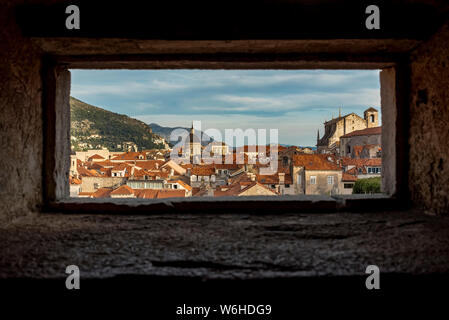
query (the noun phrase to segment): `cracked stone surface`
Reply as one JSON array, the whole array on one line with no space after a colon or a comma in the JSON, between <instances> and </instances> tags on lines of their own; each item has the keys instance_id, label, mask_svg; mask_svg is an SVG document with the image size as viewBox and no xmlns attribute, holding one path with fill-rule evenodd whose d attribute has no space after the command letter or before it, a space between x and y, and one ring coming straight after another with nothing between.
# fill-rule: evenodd
<instances>
[{"instance_id":1,"label":"cracked stone surface","mask_svg":"<svg viewBox=\"0 0 449 320\"><path fill-rule=\"evenodd\" d=\"M23 217L0 227L0 278L60 278L66 276L64 272L67 265L75 264L80 268L83 278L106 278L118 275L181 276L193 277L239 279L328 275L363 275L367 265L374 264L379 266L382 272L415 274L444 273L449 272L449 218L429 216L417 211L406 212L311 214L280 214L267 216L227 214L215 215L86 215L46 214Z\"/></svg>"}]
</instances>

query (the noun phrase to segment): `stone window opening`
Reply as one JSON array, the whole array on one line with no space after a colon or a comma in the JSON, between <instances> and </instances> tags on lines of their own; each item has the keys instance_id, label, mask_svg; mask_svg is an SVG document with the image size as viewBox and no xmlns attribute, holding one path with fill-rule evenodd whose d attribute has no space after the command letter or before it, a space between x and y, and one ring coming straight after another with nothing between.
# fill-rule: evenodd
<instances>
[{"instance_id":1,"label":"stone window opening","mask_svg":"<svg viewBox=\"0 0 449 320\"><path fill-rule=\"evenodd\" d=\"M390 147L390 152L382 159L383 166L390 169L382 173L382 183L385 201L399 204L398 197L407 197L405 179L401 175L406 166L402 166L403 162L398 162L398 158L403 158L404 152L396 152L396 147L407 147L402 143L393 144L404 137L403 128L395 128L397 114L402 114L402 109L396 107L397 101L401 104L402 91L395 87L400 81L401 72L397 72L401 64L383 61L369 65L366 69L381 69L380 75L381 89L381 101L382 117L387 116L391 119L382 125L387 125L386 131L393 133L388 136L394 139L390 141L383 139L382 147L385 151ZM70 95L70 74L69 69L90 69L94 66L103 69L111 68L111 61L106 60L102 61L98 60L94 57L56 57L54 62L46 66L47 81L53 84L46 87L45 95L50 98L46 100L45 108L53 110L51 114L64 115L59 117L53 117L58 120L49 128L49 132L60 130L68 132L70 120L68 112L68 99ZM46 140L47 149L56 151L56 162L45 162L45 176L47 186L44 197L46 210L81 211L85 210L83 204L92 200L83 198L67 203L68 192L62 182L68 180L68 175L63 174L66 166L62 158L69 146L69 138L66 147L52 138ZM183 198L175 201L179 204L165 208L169 211L176 211L184 207L200 207L205 210L210 207L215 208L226 208L225 202L234 202L238 199L220 199L220 201L208 201L203 203L201 199L187 199ZM207 62L174 62L177 58L173 55L160 65L160 61L156 62L159 68L170 67L185 69L187 63L189 67L207 68ZM294 203L299 209L303 204L301 194L289 197L292 201L277 201L271 205L291 207ZM130 62L136 69L152 69L154 65L150 58L146 60ZM332 210L344 208L348 203L353 203L350 198L332 194L332 201L344 203L336 206ZM284 69L274 60L256 63L252 68L257 64L262 69ZM133 211L138 212L147 212L157 200L147 199ZM329 62L327 66L336 66L340 69L345 69L346 62ZM270 208L270 200L257 200L256 203L264 208ZM197 177L191 177L191 181L200 181L204 179ZM221 63L219 59L212 68L219 68ZM98 204L93 205L101 211L105 206ZM227 69L233 69L232 64L237 62L227 64ZM323 207L317 202L315 207L319 210ZM248 62L238 62L240 68ZM305 66L309 62L300 62L299 66ZM400 170L397 170L397 163L402 163ZM309 183L317 185L316 178ZM311 62L308 67L318 66ZM240 201L247 201L244 196ZM365 62L357 64L362 67ZM121 210L127 210L125 205ZM386 140L388 145L383 145ZM51 174L56 170L57 174ZM113 202L116 200L107 200ZM296 69L304 69L300 67Z\"/></svg>"}]
</instances>

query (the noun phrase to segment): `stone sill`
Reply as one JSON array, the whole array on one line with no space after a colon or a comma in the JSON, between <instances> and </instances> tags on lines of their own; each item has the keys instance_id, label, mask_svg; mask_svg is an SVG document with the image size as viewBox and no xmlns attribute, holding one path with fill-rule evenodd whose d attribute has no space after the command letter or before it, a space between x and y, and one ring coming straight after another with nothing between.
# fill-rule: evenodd
<instances>
[{"instance_id":1,"label":"stone sill","mask_svg":"<svg viewBox=\"0 0 449 320\"><path fill-rule=\"evenodd\" d=\"M206 197L173 198L161 199L105 199L71 198L49 203L43 208L43 212L84 213L143 214L176 213L224 213L228 212L235 213L268 214L287 212L313 212L330 213L359 210L372 211L381 211L406 208L400 200L383 194L363 194L359 195L337 195L333 196L315 195L289 195L272 197L262 196L236 197L224 197L220 198Z\"/></svg>"}]
</instances>

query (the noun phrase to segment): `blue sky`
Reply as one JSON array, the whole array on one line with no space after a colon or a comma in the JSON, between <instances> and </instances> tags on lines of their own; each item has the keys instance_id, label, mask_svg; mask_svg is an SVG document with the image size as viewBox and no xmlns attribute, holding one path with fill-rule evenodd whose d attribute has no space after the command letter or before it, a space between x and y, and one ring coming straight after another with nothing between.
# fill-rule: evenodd
<instances>
[{"instance_id":1,"label":"blue sky","mask_svg":"<svg viewBox=\"0 0 449 320\"><path fill-rule=\"evenodd\" d=\"M362 116L365 109L372 106L380 111L380 87L378 70L72 70L71 95L87 103L118 113L133 117L148 123L157 123L163 126L177 126L190 127L193 120L201 120L203 129L215 128L224 132L225 128L258 129L279 129L279 143L307 146L316 144L317 129L323 134L324 129L323 122L337 116L340 106L343 114L354 112Z\"/></svg>"}]
</instances>

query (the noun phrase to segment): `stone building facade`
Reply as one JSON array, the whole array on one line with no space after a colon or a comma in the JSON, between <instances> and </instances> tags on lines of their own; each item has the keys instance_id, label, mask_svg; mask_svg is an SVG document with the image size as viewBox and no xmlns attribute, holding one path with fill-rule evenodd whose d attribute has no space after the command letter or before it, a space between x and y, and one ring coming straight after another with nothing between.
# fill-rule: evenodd
<instances>
[{"instance_id":1,"label":"stone building facade","mask_svg":"<svg viewBox=\"0 0 449 320\"><path fill-rule=\"evenodd\" d=\"M310 195L325 194L329 195L334 194L341 194L343 189L342 182L342 169L336 164L330 161L323 155L311 154L313 155L303 154L294 156L293 160L292 173L295 191L296 194L306 194Z\"/></svg>"},{"instance_id":2,"label":"stone building facade","mask_svg":"<svg viewBox=\"0 0 449 320\"><path fill-rule=\"evenodd\" d=\"M350 133L340 137L340 156L354 158L358 157L363 158L379 158L380 154L379 150L381 150L381 141L382 127L372 127L362 130L354 131Z\"/></svg>"},{"instance_id":3,"label":"stone building facade","mask_svg":"<svg viewBox=\"0 0 449 320\"><path fill-rule=\"evenodd\" d=\"M104 188L115 187L125 184L127 178L121 177L83 177L80 192L94 192L100 188Z\"/></svg>"},{"instance_id":4,"label":"stone building facade","mask_svg":"<svg viewBox=\"0 0 449 320\"><path fill-rule=\"evenodd\" d=\"M364 129L378 126L378 111L374 108L368 108L364 113L364 118L361 117L354 113L343 116L339 115L339 117L331 120L324 123L325 129L323 137L320 139L318 131L317 142L317 152L321 154L326 153L340 153L340 137L357 130L362 130Z\"/></svg>"}]
</instances>

